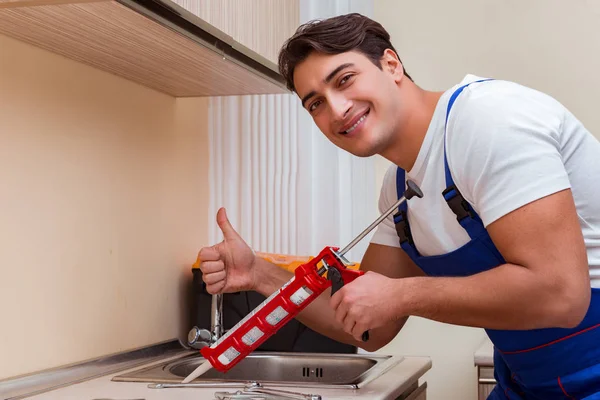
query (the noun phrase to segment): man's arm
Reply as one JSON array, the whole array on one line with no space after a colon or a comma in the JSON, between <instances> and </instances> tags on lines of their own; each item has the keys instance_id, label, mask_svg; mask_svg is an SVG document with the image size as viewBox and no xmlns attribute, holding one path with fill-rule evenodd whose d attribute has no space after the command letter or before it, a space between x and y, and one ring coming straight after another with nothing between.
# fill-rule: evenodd
<instances>
[{"instance_id":1,"label":"man's arm","mask_svg":"<svg viewBox=\"0 0 600 400\"><path fill-rule=\"evenodd\" d=\"M577 326L586 315L591 295L587 255L571 191L565 190L535 201L508 214L488 226L488 232L507 263L496 268L469 277L451 278L433 278L421 277L396 280L397 293L403 297L396 303L398 315L415 315L447 323L495 329L509 329L514 330L559 327L569 328Z\"/></svg>"},{"instance_id":2,"label":"man's arm","mask_svg":"<svg viewBox=\"0 0 600 400\"><path fill-rule=\"evenodd\" d=\"M385 345L394 338L405 323L406 318L399 319L393 323L370 331L370 338L368 342L357 341L350 335L344 332L342 324L336 321L334 312L329 303L331 291L328 289L304 309L297 318L301 322L317 332L336 340L362 348L368 351L373 351ZM422 272L400 248L375 244L371 243L368 247L361 263L361 271L372 271L393 278L398 278L418 276L423 276ZM255 290L267 297L280 287L292 277L291 273L273 265L262 259L257 258L257 273L261 278ZM388 292L387 296L393 295Z\"/></svg>"},{"instance_id":3,"label":"man's arm","mask_svg":"<svg viewBox=\"0 0 600 400\"><path fill-rule=\"evenodd\" d=\"M559 103L538 92L499 82L488 82L464 91L448 124L447 137L448 164L466 201L473 205L484 222L494 243L505 259L506 264L469 277L451 278L411 278L394 282L393 289L398 295L394 302L396 315L414 315L454 324L500 329L527 329L577 326L588 309L591 294L587 256L578 216L570 188L571 184L565 163L569 155L560 153L567 131L563 123L568 113ZM364 277L367 285L377 277ZM363 314L372 315L366 310L357 310ZM349 288L356 296L360 290ZM591 197L582 201L598 201Z\"/></svg>"}]
</instances>

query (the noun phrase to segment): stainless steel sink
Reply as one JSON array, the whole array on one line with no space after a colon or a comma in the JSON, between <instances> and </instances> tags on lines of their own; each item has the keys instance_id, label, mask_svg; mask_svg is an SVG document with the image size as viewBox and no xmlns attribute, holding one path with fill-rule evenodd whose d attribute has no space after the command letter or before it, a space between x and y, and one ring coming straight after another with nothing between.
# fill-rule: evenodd
<instances>
[{"instance_id":1,"label":"stainless steel sink","mask_svg":"<svg viewBox=\"0 0 600 400\"><path fill-rule=\"evenodd\" d=\"M210 370L191 383L198 386L242 386L250 382L257 382L279 386L330 387L359 388L362 384L372 380L400 362L402 357L354 354L279 353L263 352L254 352L244 359L226 373L221 373L214 369ZM206 362L198 353L178 360L140 369L114 377L112 381L161 383L179 383L201 363Z\"/></svg>"}]
</instances>

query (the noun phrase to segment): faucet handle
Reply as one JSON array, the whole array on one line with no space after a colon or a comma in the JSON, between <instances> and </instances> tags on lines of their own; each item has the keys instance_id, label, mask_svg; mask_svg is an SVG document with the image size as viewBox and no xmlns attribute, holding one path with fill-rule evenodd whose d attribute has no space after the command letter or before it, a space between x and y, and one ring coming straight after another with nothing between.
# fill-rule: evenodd
<instances>
[{"instance_id":1,"label":"faucet handle","mask_svg":"<svg viewBox=\"0 0 600 400\"><path fill-rule=\"evenodd\" d=\"M189 346L193 348L198 350L204 347L209 346L214 343L215 339L210 331L205 329L201 329L195 326L189 331L187 341Z\"/></svg>"}]
</instances>

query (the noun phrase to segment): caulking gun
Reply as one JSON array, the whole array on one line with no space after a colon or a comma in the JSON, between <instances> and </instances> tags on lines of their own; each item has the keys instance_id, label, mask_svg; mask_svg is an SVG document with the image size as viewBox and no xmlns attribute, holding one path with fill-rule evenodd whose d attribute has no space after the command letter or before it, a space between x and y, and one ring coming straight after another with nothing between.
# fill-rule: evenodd
<instances>
[{"instance_id":1,"label":"caulking gun","mask_svg":"<svg viewBox=\"0 0 600 400\"><path fill-rule=\"evenodd\" d=\"M227 372L277 331L328 288L332 287L331 295L364 273L346 268L352 264L343 256L351 249L400 205L414 196L423 197L421 190L413 181L408 180L406 189L402 197L391 207L346 246L341 250L336 247L326 246L318 255L295 269L293 277L239 322L224 335L209 347L204 347L200 351L204 358L218 371ZM207 363L203 363L182 382L188 383L210 368ZM370 332L365 331L362 336L363 341L368 341Z\"/></svg>"}]
</instances>

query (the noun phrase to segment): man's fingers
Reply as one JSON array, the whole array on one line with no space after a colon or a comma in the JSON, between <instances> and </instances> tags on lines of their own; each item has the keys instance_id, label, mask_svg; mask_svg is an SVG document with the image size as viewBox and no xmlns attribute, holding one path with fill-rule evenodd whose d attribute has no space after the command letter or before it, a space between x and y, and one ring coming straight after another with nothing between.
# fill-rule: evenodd
<instances>
[{"instance_id":1,"label":"man's fingers","mask_svg":"<svg viewBox=\"0 0 600 400\"><path fill-rule=\"evenodd\" d=\"M358 341L361 342L363 341L362 336L364 332L368 330L367 326L363 323L357 322L354 326L352 331L351 333L354 338Z\"/></svg>"},{"instance_id":2,"label":"man's fingers","mask_svg":"<svg viewBox=\"0 0 600 400\"><path fill-rule=\"evenodd\" d=\"M229 239L235 239L240 237L236 230L232 226L227 216L226 210L223 207L218 210L217 215L217 223L221 230L223 234L223 236L226 241Z\"/></svg>"},{"instance_id":3,"label":"man's fingers","mask_svg":"<svg viewBox=\"0 0 600 400\"><path fill-rule=\"evenodd\" d=\"M344 331L349 334L352 334L354 328L356 324L356 322L354 319L347 315L347 316L344 322Z\"/></svg>"},{"instance_id":4,"label":"man's fingers","mask_svg":"<svg viewBox=\"0 0 600 400\"><path fill-rule=\"evenodd\" d=\"M347 316L348 309L346 304L342 302L335 311L335 318L338 323L343 326L344 326Z\"/></svg>"},{"instance_id":5,"label":"man's fingers","mask_svg":"<svg viewBox=\"0 0 600 400\"><path fill-rule=\"evenodd\" d=\"M337 310L344 298L344 287L343 287L335 293L331 298L329 304L330 302L330 305L333 310Z\"/></svg>"},{"instance_id":6,"label":"man's fingers","mask_svg":"<svg viewBox=\"0 0 600 400\"><path fill-rule=\"evenodd\" d=\"M216 284L217 283L221 281L224 281L226 277L226 272L224 271L220 271L216 272L203 275L203 281L208 285Z\"/></svg>"},{"instance_id":7,"label":"man's fingers","mask_svg":"<svg viewBox=\"0 0 600 400\"><path fill-rule=\"evenodd\" d=\"M201 271L202 271L203 275L205 275L222 271L225 271L225 267L223 261L208 261L200 263L200 267Z\"/></svg>"},{"instance_id":8,"label":"man's fingers","mask_svg":"<svg viewBox=\"0 0 600 400\"><path fill-rule=\"evenodd\" d=\"M225 286L225 281L223 280L215 284L209 285L206 286L206 289L209 294L217 294L221 293Z\"/></svg>"},{"instance_id":9,"label":"man's fingers","mask_svg":"<svg viewBox=\"0 0 600 400\"><path fill-rule=\"evenodd\" d=\"M220 259L220 254L214 246L210 247L205 247L201 249L198 255L198 259L202 262L207 261L216 261Z\"/></svg>"}]
</instances>

